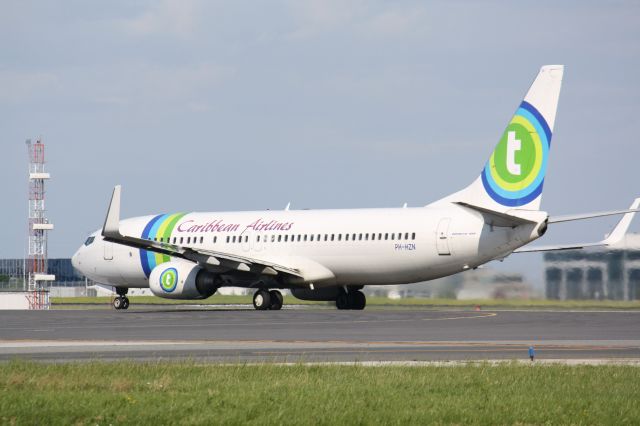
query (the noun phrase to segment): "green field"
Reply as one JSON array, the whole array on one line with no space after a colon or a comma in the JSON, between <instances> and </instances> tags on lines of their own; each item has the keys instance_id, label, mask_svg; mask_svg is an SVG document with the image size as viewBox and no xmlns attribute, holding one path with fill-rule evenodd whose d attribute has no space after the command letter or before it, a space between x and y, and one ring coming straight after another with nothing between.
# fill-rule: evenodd
<instances>
[{"instance_id":1,"label":"green field","mask_svg":"<svg viewBox=\"0 0 640 426\"><path fill-rule=\"evenodd\" d=\"M640 301L614 301L606 300L562 301L535 299L526 300L522 299L463 300L447 299L415 298L393 299L380 297L367 297L367 307L391 307L395 306L402 307L410 306L421 307L444 308L452 307L459 308L474 308L478 306L484 309L498 308L509 309L531 309L535 308L542 309L546 308L551 309L640 309ZM150 296L136 296L130 297L131 305L140 304L221 304L252 304L252 296L231 296L215 295L205 300L173 300ZM52 298L52 304L54 308L63 308L78 305L92 305L110 307L111 298L107 297L71 297L67 298ZM288 295L285 299L285 304L299 304L323 306L333 306L333 302L315 302L303 301Z\"/></svg>"},{"instance_id":2,"label":"green field","mask_svg":"<svg viewBox=\"0 0 640 426\"><path fill-rule=\"evenodd\" d=\"M578 366L505 364L494 366L484 364L455 367L371 367L355 366L202 365L187 363L116 363L44 364L13 362L0 365L0 424L327 424L638 424L640 420L640 368L631 366Z\"/></svg>"}]
</instances>

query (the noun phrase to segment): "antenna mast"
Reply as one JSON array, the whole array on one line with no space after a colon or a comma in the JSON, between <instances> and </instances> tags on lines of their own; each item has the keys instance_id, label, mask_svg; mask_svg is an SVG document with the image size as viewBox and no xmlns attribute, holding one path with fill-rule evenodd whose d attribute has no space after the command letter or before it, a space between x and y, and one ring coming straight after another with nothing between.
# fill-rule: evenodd
<instances>
[{"instance_id":1,"label":"antenna mast","mask_svg":"<svg viewBox=\"0 0 640 426\"><path fill-rule=\"evenodd\" d=\"M28 223L29 227L28 248L28 257L26 261L27 277L27 289L30 293L30 309L48 309L50 305L46 283L55 280L55 276L47 273L48 267L48 232L54 228L45 216L45 182L50 178L50 174L45 172L45 146L39 138L34 144L29 138L26 142L28 151L29 165L29 210Z\"/></svg>"}]
</instances>

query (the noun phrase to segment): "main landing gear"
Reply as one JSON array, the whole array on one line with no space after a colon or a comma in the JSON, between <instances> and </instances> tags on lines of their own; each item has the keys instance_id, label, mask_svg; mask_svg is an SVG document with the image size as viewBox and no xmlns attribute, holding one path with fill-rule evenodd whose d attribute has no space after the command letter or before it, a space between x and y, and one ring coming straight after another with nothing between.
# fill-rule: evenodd
<instances>
[{"instance_id":1,"label":"main landing gear","mask_svg":"<svg viewBox=\"0 0 640 426\"><path fill-rule=\"evenodd\" d=\"M340 310L348 309L355 310L363 310L366 305L366 297L361 291L357 290L352 290L348 292L341 290L338 295L336 302L336 307Z\"/></svg>"},{"instance_id":2,"label":"main landing gear","mask_svg":"<svg viewBox=\"0 0 640 426\"><path fill-rule=\"evenodd\" d=\"M260 290L256 291L253 297L253 305L256 310L280 310L283 305L283 297L280 291L276 290L258 289Z\"/></svg>"},{"instance_id":3,"label":"main landing gear","mask_svg":"<svg viewBox=\"0 0 640 426\"><path fill-rule=\"evenodd\" d=\"M128 292L128 288L116 287L116 291L117 295L113 301L113 307L117 310L124 310L128 309L129 305L129 300L126 296L127 292Z\"/></svg>"}]
</instances>

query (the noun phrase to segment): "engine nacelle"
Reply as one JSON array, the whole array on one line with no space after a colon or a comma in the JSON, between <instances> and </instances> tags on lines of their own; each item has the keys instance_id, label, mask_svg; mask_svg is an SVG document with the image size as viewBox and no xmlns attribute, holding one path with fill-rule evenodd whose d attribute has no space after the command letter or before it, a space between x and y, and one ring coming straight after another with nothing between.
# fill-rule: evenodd
<instances>
[{"instance_id":1,"label":"engine nacelle","mask_svg":"<svg viewBox=\"0 0 640 426\"><path fill-rule=\"evenodd\" d=\"M153 294L160 297L171 299L206 299L215 293L219 287L220 281L219 277L195 264L189 262L175 261L171 261L156 266L152 271L149 277L149 287Z\"/></svg>"}]
</instances>

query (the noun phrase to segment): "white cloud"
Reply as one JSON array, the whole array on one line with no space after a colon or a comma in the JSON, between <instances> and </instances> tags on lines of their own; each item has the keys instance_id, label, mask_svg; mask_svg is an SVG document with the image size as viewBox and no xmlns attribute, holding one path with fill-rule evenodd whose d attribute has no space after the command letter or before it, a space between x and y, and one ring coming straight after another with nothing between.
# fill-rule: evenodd
<instances>
[{"instance_id":1,"label":"white cloud","mask_svg":"<svg viewBox=\"0 0 640 426\"><path fill-rule=\"evenodd\" d=\"M418 35L424 33L427 29L426 9L419 7L397 8L386 10L370 18L362 27L366 33L373 35L386 37L393 36Z\"/></svg>"},{"instance_id":2,"label":"white cloud","mask_svg":"<svg viewBox=\"0 0 640 426\"><path fill-rule=\"evenodd\" d=\"M312 0L303 2L295 1L287 3L287 8L294 23L294 30L289 34L289 38L306 38L343 29L363 36L392 37L422 34L426 28L427 14L424 5L408 5L400 3L381 4L373 4L359 0Z\"/></svg>"},{"instance_id":3,"label":"white cloud","mask_svg":"<svg viewBox=\"0 0 640 426\"><path fill-rule=\"evenodd\" d=\"M43 72L37 71L33 72L10 70L0 70L0 100L7 102L29 102L48 95L52 92L58 91L61 86L60 80L54 72Z\"/></svg>"},{"instance_id":4,"label":"white cloud","mask_svg":"<svg viewBox=\"0 0 640 426\"><path fill-rule=\"evenodd\" d=\"M199 99L210 90L216 87L235 73L233 68L218 65L214 63L207 63L171 66L165 66L146 63L138 64L125 63L105 70L99 70L100 74L96 78L101 83L96 85L94 80L86 82L88 90L94 89L94 102L112 104L169 102L167 101L190 102L199 107L191 109L203 109L203 104Z\"/></svg>"},{"instance_id":5,"label":"white cloud","mask_svg":"<svg viewBox=\"0 0 640 426\"><path fill-rule=\"evenodd\" d=\"M183 38L190 38L195 32L198 26L198 20L200 7L201 3L200 0L164 0L157 3L152 3L151 7L136 18L124 20L121 23L122 28L130 34L139 35L171 34Z\"/></svg>"}]
</instances>

